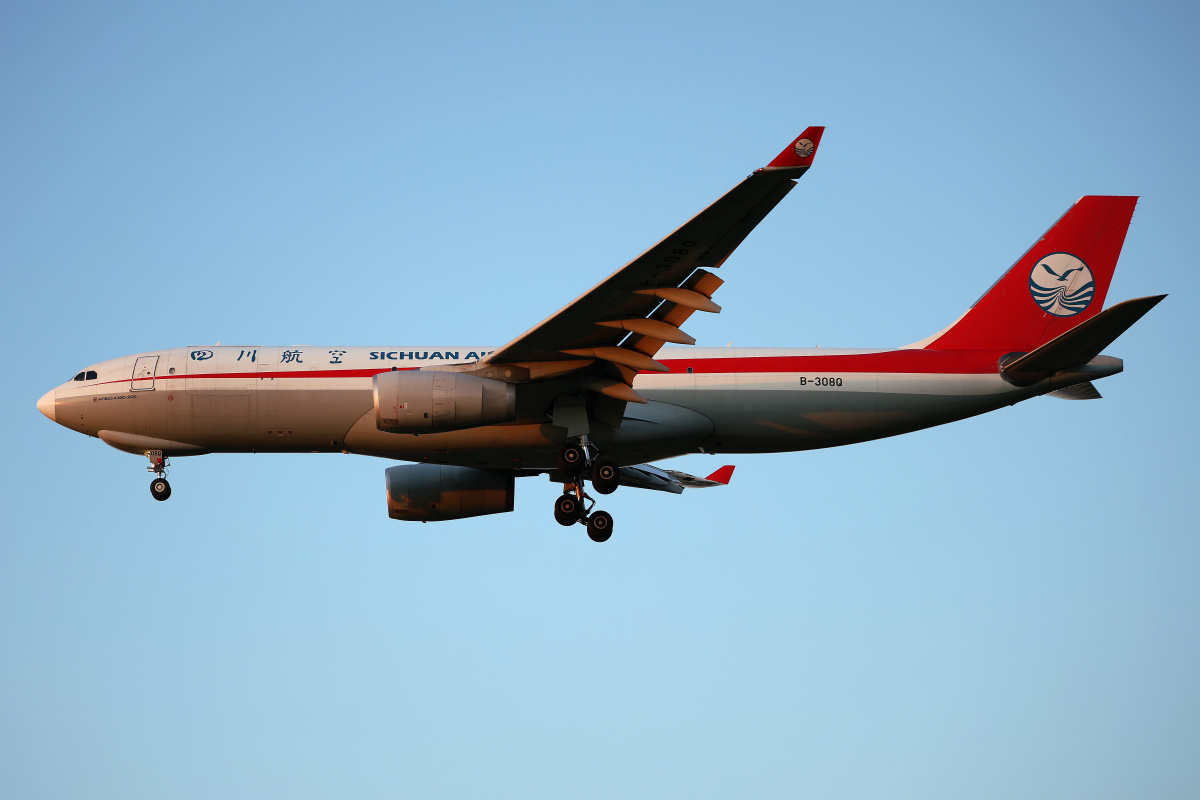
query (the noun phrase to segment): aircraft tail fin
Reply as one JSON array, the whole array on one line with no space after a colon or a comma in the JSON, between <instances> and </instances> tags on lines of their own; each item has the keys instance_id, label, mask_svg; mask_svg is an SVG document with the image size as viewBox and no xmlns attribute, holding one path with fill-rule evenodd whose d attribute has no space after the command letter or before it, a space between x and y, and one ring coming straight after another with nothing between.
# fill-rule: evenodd
<instances>
[{"instance_id":1,"label":"aircraft tail fin","mask_svg":"<svg viewBox=\"0 0 1200 800\"><path fill-rule=\"evenodd\" d=\"M955 324L921 344L928 349L1003 349L1030 352L1097 316L1103 306L1138 198L1133 196L1086 196L1078 200Z\"/></svg>"}]
</instances>

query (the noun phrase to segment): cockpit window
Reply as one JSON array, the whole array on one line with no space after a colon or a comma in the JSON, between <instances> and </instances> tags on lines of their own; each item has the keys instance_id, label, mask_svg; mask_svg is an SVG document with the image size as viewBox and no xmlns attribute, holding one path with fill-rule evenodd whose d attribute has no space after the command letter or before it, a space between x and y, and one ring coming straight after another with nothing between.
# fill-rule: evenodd
<instances>
[{"instance_id":1,"label":"cockpit window","mask_svg":"<svg viewBox=\"0 0 1200 800\"><path fill-rule=\"evenodd\" d=\"M76 375L73 379L75 381L83 381L85 378L85 372L81 372Z\"/></svg>"},{"instance_id":2,"label":"cockpit window","mask_svg":"<svg viewBox=\"0 0 1200 800\"><path fill-rule=\"evenodd\" d=\"M98 376L96 371L90 370L86 372L85 380L96 380Z\"/></svg>"}]
</instances>

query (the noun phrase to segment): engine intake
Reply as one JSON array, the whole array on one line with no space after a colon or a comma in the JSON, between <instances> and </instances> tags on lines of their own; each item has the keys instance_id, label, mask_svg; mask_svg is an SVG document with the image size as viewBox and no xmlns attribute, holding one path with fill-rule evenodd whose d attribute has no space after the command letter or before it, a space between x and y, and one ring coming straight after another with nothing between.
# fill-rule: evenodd
<instances>
[{"instance_id":1,"label":"engine intake","mask_svg":"<svg viewBox=\"0 0 1200 800\"><path fill-rule=\"evenodd\" d=\"M512 511L514 507L514 475L465 467L425 464L394 466L385 470L389 518L400 520L417 521L442 521Z\"/></svg>"},{"instance_id":2,"label":"engine intake","mask_svg":"<svg viewBox=\"0 0 1200 800\"><path fill-rule=\"evenodd\" d=\"M375 375L373 385L376 423L379 430L401 433L454 430L513 421L516 416L514 385L503 381L450 372L416 371L391 371Z\"/></svg>"}]
</instances>

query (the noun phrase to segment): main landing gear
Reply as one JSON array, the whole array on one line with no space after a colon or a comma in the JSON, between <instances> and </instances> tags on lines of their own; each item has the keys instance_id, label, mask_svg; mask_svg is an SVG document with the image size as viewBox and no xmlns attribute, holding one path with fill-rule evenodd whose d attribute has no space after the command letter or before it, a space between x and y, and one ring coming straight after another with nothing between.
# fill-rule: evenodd
<instances>
[{"instance_id":1,"label":"main landing gear","mask_svg":"<svg viewBox=\"0 0 1200 800\"><path fill-rule=\"evenodd\" d=\"M150 488L154 500L165 501L171 496L171 488L166 478L169 461L164 458L161 450L153 450L146 453L151 463L147 468L148 471L154 473L156 477L152 480Z\"/></svg>"},{"instance_id":2,"label":"main landing gear","mask_svg":"<svg viewBox=\"0 0 1200 800\"><path fill-rule=\"evenodd\" d=\"M558 468L565 478L563 494L555 501L554 518L560 525L569 526L578 523L586 525L589 538L598 543L607 541L612 535L613 519L609 512L594 510L595 502L584 490L583 472L590 464L590 476L593 488L600 494L612 494L619 484L619 469L615 463L606 459L591 460L588 454L588 446L585 438L581 444L569 443L561 449L558 459Z\"/></svg>"}]
</instances>

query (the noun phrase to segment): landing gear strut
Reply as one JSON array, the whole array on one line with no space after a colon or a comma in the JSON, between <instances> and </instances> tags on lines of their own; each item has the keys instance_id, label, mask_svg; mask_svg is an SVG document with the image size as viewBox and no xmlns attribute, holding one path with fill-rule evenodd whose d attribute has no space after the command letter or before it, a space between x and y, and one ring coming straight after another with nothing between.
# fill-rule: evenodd
<instances>
[{"instance_id":1,"label":"landing gear strut","mask_svg":"<svg viewBox=\"0 0 1200 800\"><path fill-rule=\"evenodd\" d=\"M159 501L166 501L171 496L171 488L166 478L169 461L164 458L161 450L153 450L146 453L151 463L146 469L157 476L152 480L150 488L153 498Z\"/></svg>"},{"instance_id":2,"label":"landing gear strut","mask_svg":"<svg viewBox=\"0 0 1200 800\"><path fill-rule=\"evenodd\" d=\"M569 443L561 449L558 459L558 469L565 479L563 493L554 503L554 518L560 525L569 526L578 523L586 525L589 538L596 542L605 542L611 537L613 526L613 517L605 511L594 510L596 502L584 490L584 474L589 471L593 487L599 494L611 494L619 485L619 468L611 460L601 459L593 462L590 456L590 447L585 435L580 443Z\"/></svg>"}]
</instances>

